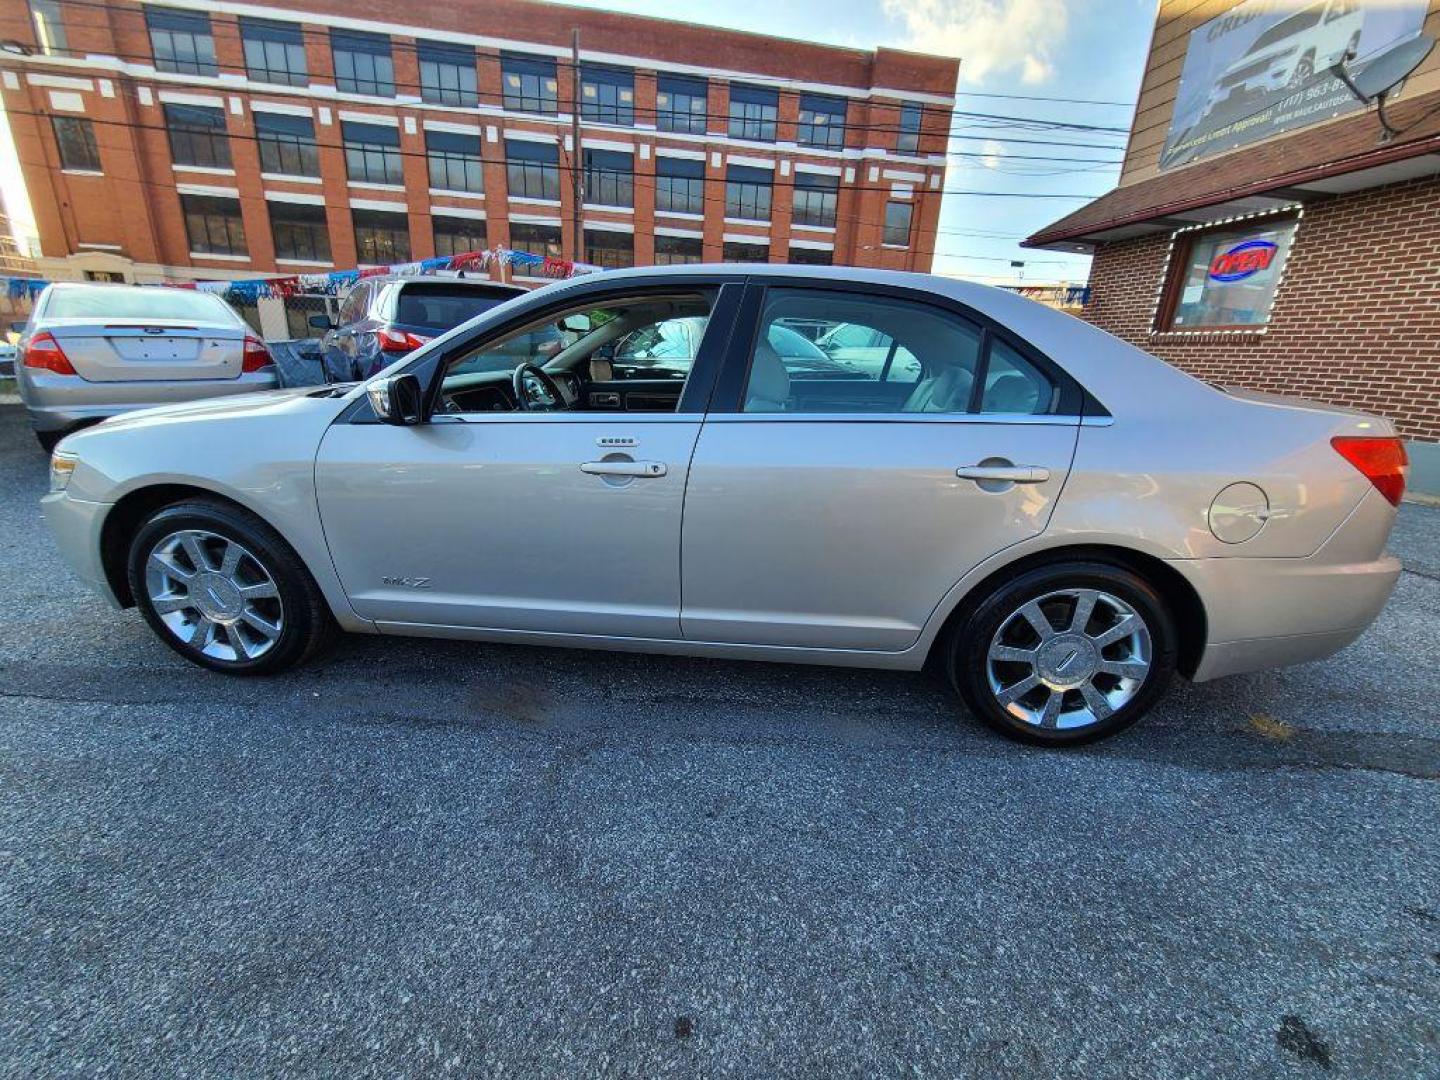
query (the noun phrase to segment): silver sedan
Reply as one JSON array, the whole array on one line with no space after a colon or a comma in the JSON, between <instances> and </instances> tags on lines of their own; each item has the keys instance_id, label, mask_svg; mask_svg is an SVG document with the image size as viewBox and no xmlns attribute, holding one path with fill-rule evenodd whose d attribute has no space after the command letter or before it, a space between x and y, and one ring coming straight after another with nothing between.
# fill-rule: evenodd
<instances>
[{"instance_id":1,"label":"silver sedan","mask_svg":"<svg viewBox=\"0 0 1440 1080\"><path fill-rule=\"evenodd\" d=\"M701 266L610 272L549 287L495 309L435 340L361 386L280 391L131 413L65 439L54 455L45 512L69 564L119 606L137 605L159 639L196 664L234 674L273 672L308 658L333 630L901 669L942 668L972 712L1006 736L1068 746L1123 730L1152 706L1176 672L1195 681L1327 657L1355 639L1385 605L1400 568L1383 550L1405 482L1404 450L1387 420L1312 403L1216 389L1071 317L999 290L932 277L845 268ZM864 364L831 344L864 336Z\"/></svg>"},{"instance_id":2,"label":"silver sedan","mask_svg":"<svg viewBox=\"0 0 1440 1080\"><path fill-rule=\"evenodd\" d=\"M151 405L269 389L278 385L273 359L264 343L226 302L216 295L174 288L83 283L55 283L43 290L27 323L21 328L16 367L17 385L40 443L49 450L70 430L123 412Z\"/></svg>"}]
</instances>

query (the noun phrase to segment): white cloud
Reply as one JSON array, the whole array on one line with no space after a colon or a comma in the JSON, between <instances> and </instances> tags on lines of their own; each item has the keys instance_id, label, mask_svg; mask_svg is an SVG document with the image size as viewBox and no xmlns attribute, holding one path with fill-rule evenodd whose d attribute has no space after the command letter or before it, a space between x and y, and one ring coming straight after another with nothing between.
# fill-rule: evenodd
<instances>
[{"instance_id":1,"label":"white cloud","mask_svg":"<svg viewBox=\"0 0 1440 1080\"><path fill-rule=\"evenodd\" d=\"M1004 151L1004 144L994 140L986 140L981 145L981 153L980 162L986 169L995 169L999 167Z\"/></svg>"},{"instance_id":2,"label":"white cloud","mask_svg":"<svg viewBox=\"0 0 1440 1080\"><path fill-rule=\"evenodd\" d=\"M960 56L962 81L978 83L993 75L1017 72L1024 84L1044 83L1053 73L1053 52L1064 40L1068 25L1068 0L882 0L885 13L906 28L908 48Z\"/></svg>"}]
</instances>

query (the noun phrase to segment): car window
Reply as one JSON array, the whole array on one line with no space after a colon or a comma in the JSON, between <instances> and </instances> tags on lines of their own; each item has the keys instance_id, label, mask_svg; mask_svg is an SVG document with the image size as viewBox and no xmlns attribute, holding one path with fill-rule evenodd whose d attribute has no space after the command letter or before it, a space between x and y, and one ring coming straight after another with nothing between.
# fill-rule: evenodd
<instances>
[{"instance_id":1,"label":"car window","mask_svg":"<svg viewBox=\"0 0 1440 1080\"><path fill-rule=\"evenodd\" d=\"M132 288L115 288L104 286L55 289L45 306L44 317L51 318L189 319L240 323L239 315L218 296L186 290L156 287Z\"/></svg>"},{"instance_id":2,"label":"car window","mask_svg":"<svg viewBox=\"0 0 1440 1080\"><path fill-rule=\"evenodd\" d=\"M371 287L367 284L362 283L355 286L346 296L340 306L337 316L337 325L344 326L360 321L363 317Z\"/></svg>"},{"instance_id":3,"label":"car window","mask_svg":"<svg viewBox=\"0 0 1440 1080\"><path fill-rule=\"evenodd\" d=\"M1054 383L1000 337L991 340L985 383L980 405L981 413L1041 414L1050 413L1058 390Z\"/></svg>"},{"instance_id":4,"label":"car window","mask_svg":"<svg viewBox=\"0 0 1440 1080\"><path fill-rule=\"evenodd\" d=\"M512 298L510 294L498 294L462 286L430 285L416 286L412 285L401 288L396 308L395 321L402 324L418 326L439 331L449 330Z\"/></svg>"},{"instance_id":5,"label":"car window","mask_svg":"<svg viewBox=\"0 0 1440 1080\"><path fill-rule=\"evenodd\" d=\"M813 290L770 289L762 316L763 335L754 350L743 408L745 412L967 412L978 365L982 336L979 326L942 309L906 300Z\"/></svg>"},{"instance_id":6,"label":"car window","mask_svg":"<svg viewBox=\"0 0 1440 1080\"><path fill-rule=\"evenodd\" d=\"M651 296L589 304L550 315L537 322L483 342L451 363L442 382L442 394L454 395L475 382L475 376L511 371L527 361L552 373L570 372L578 382L604 383L634 379L673 381L675 389L658 389L654 392L677 399L699 350L714 299L709 294Z\"/></svg>"}]
</instances>

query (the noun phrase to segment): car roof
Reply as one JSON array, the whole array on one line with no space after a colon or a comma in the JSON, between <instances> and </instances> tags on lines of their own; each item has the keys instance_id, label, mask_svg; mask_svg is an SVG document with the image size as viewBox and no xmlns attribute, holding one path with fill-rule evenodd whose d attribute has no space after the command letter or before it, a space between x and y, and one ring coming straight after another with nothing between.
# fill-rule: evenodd
<instances>
[{"instance_id":1,"label":"car roof","mask_svg":"<svg viewBox=\"0 0 1440 1080\"><path fill-rule=\"evenodd\" d=\"M546 286L545 294L553 301L566 291L584 289L592 285L643 285L651 281L680 285L693 278L697 284L721 278L777 285L792 281L892 287L930 293L952 299L1004 328L1054 360L1112 410L1120 400L1144 405L1148 397L1164 395L1176 405L1212 399L1218 391L1158 358L1103 331L1080 318L1007 290L960 279L924 273L860 267L733 263L629 268L590 273Z\"/></svg>"},{"instance_id":2,"label":"car roof","mask_svg":"<svg viewBox=\"0 0 1440 1080\"><path fill-rule=\"evenodd\" d=\"M479 278L454 278L429 275L390 275L364 279L365 283L388 284L404 287L419 285L431 286L436 285L469 289L479 292L488 291L519 295L530 291L521 286Z\"/></svg>"}]
</instances>

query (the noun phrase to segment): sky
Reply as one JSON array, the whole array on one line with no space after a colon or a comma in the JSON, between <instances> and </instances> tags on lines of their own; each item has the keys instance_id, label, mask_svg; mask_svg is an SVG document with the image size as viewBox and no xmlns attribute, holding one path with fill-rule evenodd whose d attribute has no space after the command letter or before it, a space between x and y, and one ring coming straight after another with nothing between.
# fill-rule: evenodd
<instances>
[{"instance_id":1,"label":"sky","mask_svg":"<svg viewBox=\"0 0 1440 1080\"><path fill-rule=\"evenodd\" d=\"M1034 131L986 118L956 117L934 266L936 272L989 281L1086 281L1088 257L1019 248L1019 240L1113 187L1154 21L1154 0L691 0L682 9L686 21L865 49L882 45L961 57L958 110L1122 129L1122 133L1086 131ZM7 127L0 113L0 188L19 233L30 217ZM568 0L577 5L671 18L681 14L674 0ZM1023 100L982 94L1025 95L1054 100ZM1057 141L1089 145L1061 147ZM1045 140L1039 145L1014 139Z\"/></svg>"}]
</instances>

